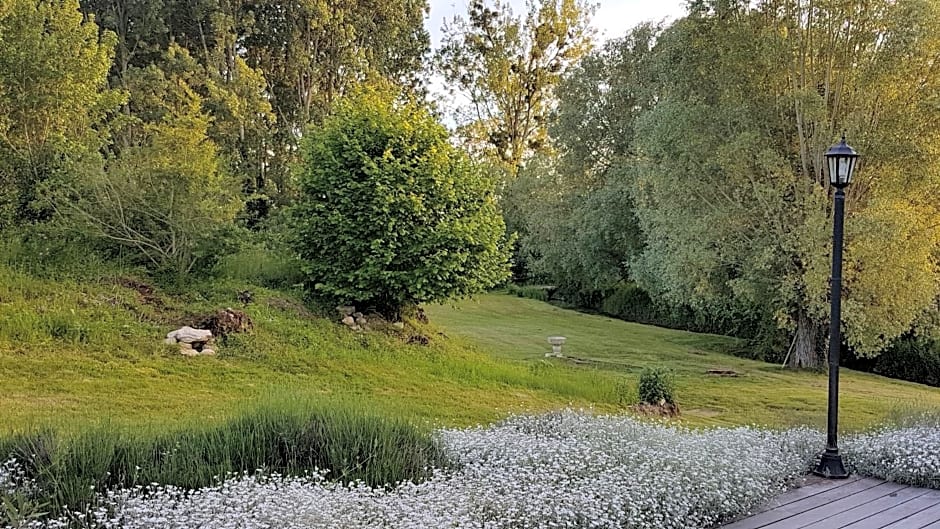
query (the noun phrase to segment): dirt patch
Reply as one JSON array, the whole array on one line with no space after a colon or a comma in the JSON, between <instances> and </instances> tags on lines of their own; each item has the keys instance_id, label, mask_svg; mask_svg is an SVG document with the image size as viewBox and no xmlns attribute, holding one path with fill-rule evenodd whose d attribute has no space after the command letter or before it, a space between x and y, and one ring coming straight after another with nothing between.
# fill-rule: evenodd
<instances>
[{"instance_id":1,"label":"dirt patch","mask_svg":"<svg viewBox=\"0 0 940 529\"><path fill-rule=\"evenodd\" d=\"M128 277L121 277L114 280L117 285L128 289L135 290L138 294L142 303L153 306L159 309L165 308L165 304L155 293L154 287L136 279Z\"/></svg>"},{"instance_id":2,"label":"dirt patch","mask_svg":"<svg viewBox=\"0 0 940 529\"><path fill-rule=\"evenodd\" d=\"M630 409L637 414L646 417L657 417L674 418L679 416L680 414L679 406L677 404L667 403L657 404L641 403L630 406Z\"/></svg>"},{"instance_id":3,"label":"dirt patch","mask_svg":"<svg viewBox=\"0 0 940 529\"><path fill-rule=\"evenodd\" d=\"M405 343L425 346L429 345L431 341L430 337L424 335L419 333L415 333L408 336Z\"/></svg>"},{"instance_id":4,"label":"dirt patch","mask_svg":"<svg viewBox=\"0 0 940 529\"><path fill-rule=\"evenodd\" d=\"M194 328L201 329L205 329L211 331L213 336L219 339L223 340L228 336L233 334L250 332L253 328L253 322L249 316L243 311L226 308L199 319L195 323Z\"/></svg>"},{"instance_id":5,"label":"dirt patch","mask_svg":"<svg viewBox=\"0 0 940 529\"><path fill-rule=\"evenodd\" d=\"M721 377L737 377L742 374L732 369L719 368L714 369L710 369L706 371L706 375Z\"/></svg>"}]
</instances>

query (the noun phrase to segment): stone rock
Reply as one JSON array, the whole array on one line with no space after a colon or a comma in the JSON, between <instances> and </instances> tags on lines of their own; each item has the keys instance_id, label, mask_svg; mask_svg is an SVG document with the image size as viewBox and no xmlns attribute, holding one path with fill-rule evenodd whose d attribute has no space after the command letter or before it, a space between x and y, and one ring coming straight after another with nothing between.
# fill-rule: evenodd
<instances>
[{"instance_id":1,"label":"stone rock","mask_svg":"<svg viewBox=\"0 0 940 529\"><path fill-rule=\"evenodd\" d=\"M343 318L342 323L350 327L352 327L356 326L356 320L350 315L348 315Z\"/></svg>"},{"instance_id":2,"label":"stone rock","mask_svg":"<svg viewBox=\"0 0 940 529\"><path fill-rule=\"evenodd\" d=\"M212 349L207 347L204 347L201 352L200 354L203 355L214 355L216 354L215 350Z\"/></svg>"},{"instance_id":3,"label":"stone rock","mask_svg":"<svg viewBox=\"0 0 940 529\"><path fill-rule=\"evenodd\" d=\"M343 305L335 307L339 313L341 317L352 316L356 311L356 306L341 306Z\"/></svg>"},{"instance_id":4,"label":"stone rock","mask_svg":"<svg viewBox=\"0 0 940 529\"><path fill-rule=\"evenodd\" d=\"M174 343L179 342L191 344L195 342L207 342L211 341L213 337L212 332L208 330L197 329L187 326L181 328L168 334L166 339L167 343ZM171 338L176 342L170 342Z\"/></svg>"},{"instance_id":5,"label":"stone rock","mask_svg":"<svg viewBox=\"0 0 940 529\"><path fill-rule=\"evenodd\" d=\"M395 329L402 330L405 328L404 322L395 322L391 324Z\"/></svg>"},{"instance_id":6,"label":"stone rock","mask_svg":"<svg viewBox=\"0 0 940 529\"><path fill-rule=\"evenodd\" d=\"M364 317L364 314L360 312L356 312L351 315L357 320Z\"/></svg>"},{"instance_id":7,"label":"stone rock","mask_svg":"<svg viewBox=\"0 0 940 529\"><path fill-rule=\"evenodd\" d=\"M367 324L367 319L366 321L365 317L360 315L361 316L356 317L354 322L358 325L363 326Z\"/></svg>"}]
</instances>

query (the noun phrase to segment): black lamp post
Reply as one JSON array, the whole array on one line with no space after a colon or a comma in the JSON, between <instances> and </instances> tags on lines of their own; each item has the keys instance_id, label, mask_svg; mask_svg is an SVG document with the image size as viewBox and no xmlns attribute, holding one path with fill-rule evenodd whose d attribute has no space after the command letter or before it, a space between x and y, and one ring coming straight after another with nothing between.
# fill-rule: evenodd
<instances>
[{"instance_id":1,"label":"black lamp post","mask_svg":"<svg viewBox=\"0 0 940 529\"><path fill-rule=\"evenodd\" d=\"M844 133L841 142L831 147L826 153L830 182L836 189L835 195L831 289L831 306L829 352L829 380L827 445L815 470L815 474L828 478L840 479L848 477L837 445L839 369L841 338L840 322L841 318L841 282L845 194L844 188L850 184L859 155L846 143Z\"/></svg>"}]
</instances>

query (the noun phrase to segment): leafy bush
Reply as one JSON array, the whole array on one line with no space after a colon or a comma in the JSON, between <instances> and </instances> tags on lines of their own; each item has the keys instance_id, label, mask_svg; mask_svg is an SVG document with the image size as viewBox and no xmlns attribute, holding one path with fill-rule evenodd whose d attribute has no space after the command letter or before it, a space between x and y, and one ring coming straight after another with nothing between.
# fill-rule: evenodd
<instances>
[{"instance_id":1,"label":"leafy bush","mask_svg":"<svg viewBox=\"0 0 940 529\"><path fill-rule=\"evenodd\" d=\"M601 301L601 312L623 320L641 323L657 323L662 319L659 311L648 294L633 283L618 286Z\"/></svg>"},{"instance_id":2,"label":"leafy bush","mask_svg":"<svg viewBox=\"0 0 940 529\"><path fill-rule=\"evenodd\" d=\"M358 481L376 487L425 477L431 467L444 465L444 455L437 441L428 434L401 420L369 415L353 409L333 406L304 411L287 407L273 407L256 410L214 427L204 427L150 435L132 434L102 427L70 439L45 431L0 440L0 461L17 461L17 480L30 483L33 501L46 500L60 514L65 507L90 509L97 491L134 487L153 483L193 489L215 485L222 476L260 471L291 475L303 475L321 470L327 479L345 482ZM0 489L12 480L0 473ZM0 515L0 527L6 521Z\"/></svg>"},{"instance_id":3,"label":"leafy bush","mask_svg":"<svg viewBox=\"0 0 940 529\"><path fill-rule=\"evenodd\" d=\"M121 122L124 126L113 133L119 138L120 150L108 157L104 169L91 172L56 199L57 208L86 233L133 253L141 264L179 280L194 272L205 272L212 269L218 256L230 250L233 242L239 239L233 221L243 205L237 194L235 181L223 168L217 146L208 136L212 118L203 109L204 100L188 83L185 72L201 68L185 49L172 44L161 59L167 72L156 65L133 70L128 79L132 107L138 110L138 115Z\"/></svg>"},{"instance_id":4,"label":"leafy bush","mask_svg":"<svg viewBox=\"0 0 940 529\"><path fill-rule=\"evenodd\" d=\"M908 334L894 341L890 346L873 358L859 356L853 348L843 347L842 360L842 365L852 369L873 373L892 378L924 384L940 388L940 342L930 338Z\"/></svg>"},{"instance_id":5,"label":"leafy bush","mask_svg":"<svg viewBox=\"0 0 940 529\"><path fill-rule=\"evenodd\" d=\"M308 289L317 296L394 316L408 305L462 296L488 289L509 277L509 254L505 238L505 226L495 203L495 180L472 164L468 156L450 143L447 131L421 106L391 88L367 89L339 102L332 116L305 137L300 178L301 192L291 220L294 246L303 260Z\"/></svg>"},{"instance_id":6,"label":"leafy bush","mask_svg":"<svg viewBox=\"0 0 940 529\"><path fill-rule=\"evenodd\" d=\"M638 389L640 403L657 404L662 403L675 404L674 387L674 382L672 372L666 368L658 367L652 368L645 368L641 373L639 378Z\"/></svg>"}]
</instances>

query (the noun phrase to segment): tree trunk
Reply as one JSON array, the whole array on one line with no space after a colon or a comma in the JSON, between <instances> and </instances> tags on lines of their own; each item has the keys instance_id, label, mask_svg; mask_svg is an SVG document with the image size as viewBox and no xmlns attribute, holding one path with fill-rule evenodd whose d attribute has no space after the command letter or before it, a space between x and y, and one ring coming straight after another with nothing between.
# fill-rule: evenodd
<instances>
[{"instance_id":1,"label":"tree trunk","mask_svg":"<svg viewBox=\"0 0 940 529\"><path fill-rule=\"evenodd\" d=\"M816 369L820 367L822 359L822 355L820 355L820 325L809 317L805 312L801 311L796 315L797 325L794 347L788 365L792 369Z\"/></svg>"}]
</instances>

